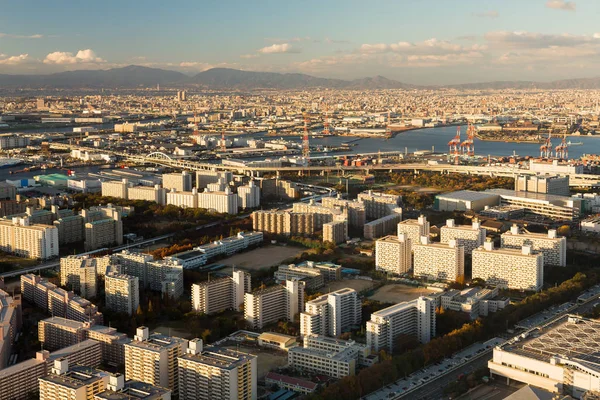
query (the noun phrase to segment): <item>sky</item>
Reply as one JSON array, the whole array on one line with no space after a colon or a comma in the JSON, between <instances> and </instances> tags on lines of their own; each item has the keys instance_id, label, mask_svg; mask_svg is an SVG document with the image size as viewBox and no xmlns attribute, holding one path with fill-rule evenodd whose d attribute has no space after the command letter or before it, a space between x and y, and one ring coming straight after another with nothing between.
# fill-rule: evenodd
<instances>
[{"instance_id":1,"label":"sky","mask_svg":"<svg viewBox=\"0 0 600 400\"><path fill-rule=\"evenodd\" d=\"M412 84L447 84L502 80L533 80L542 81L600 76L600 1L596 0L316 0L244 0L158 0L131 1L18 0L4 2L0 18L0 73L17 74L42 74L81 69L109 69L133 64L174 70L190 74L216 67L288 73L295 72L330 78L353 79L378 75Z\"/></svg>"}]
</instances>

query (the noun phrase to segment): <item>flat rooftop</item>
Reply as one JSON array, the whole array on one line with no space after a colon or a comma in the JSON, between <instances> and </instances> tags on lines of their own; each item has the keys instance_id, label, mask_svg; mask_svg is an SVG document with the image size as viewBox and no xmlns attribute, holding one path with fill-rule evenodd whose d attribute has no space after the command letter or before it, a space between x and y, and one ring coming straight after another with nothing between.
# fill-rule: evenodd
<instances>
[{"instance_id":1,"label":"flat rooftop","mask_svg":"<svg viewBox=\"0 0 600 400\"><path fill-rule=\"evenodd\" d=\"M125 345L129 346L136 347L151 351L161 351L162 349L169 348L174 346L179 345L186 340L181 338L176 337L172 337L156 333L149 334L148 340L140 341L135 339Z\"/></svg>"},{"instance_id":2,"label":"flat rooftop","mask_svg":"<svg viewBox=\"0 0 600 400\"><path fill-rule=\"evenodd\" d=\"M75 366L69 366L69 370L64 374L58 375L52 373L40 379L46 381L54 383L61 386L76 389L89 385L109 375L107 372L99 370L90 367L77 365Z\"/></svg>"},{"instance_id":3,"label":"flat rooftop","mask_svg":"<svg viewBox=\"0 0 600 400\"><path fill-rule=\"evenodd\" d=\"M495 197L499 195L495 193L490 193L489 191L483 192L474 191L468 190L464 190L460 191L452 192L437 195L438 198L450 198L455 200L472 201L483 200Z\"/></svg>"},{"instance_id":4,"label":"flat rooftop","mask_svg":"<svg viewBox=\"0 0 600 400\"><path fill-rule=\"evenodd\" d=\"M170 390L162 387L152 385L147 383L131 380L125 382L123 390L117 392L108 390L95 395L95 398L106 400L157 400L162 399L165 394L170 393Z\"/></svg>"},{"instance_id":5,"label":"flat rooftop","mask_svg":"<svg viewBox=\"0 0 600 400\"><path fill-rule=\"evenodd\" d=\"M218 368L231 370L255 358L256 356L226 348L212 347L208 347L198 354L185 354L179 358L181 358Z\"/></svg>"},{"instance_id":6,"label":"flat rooftop","mask_svg":"<svg viewBox=\"0 0 600 400\"><path fill-rule=\"evenodd\" d=\"M62 326L74 329L81 329L85 327L86 325L85 323L65 318L59 317L53 317L42 320L42 322L49 324Z\"/></svg>"}]
</instances>

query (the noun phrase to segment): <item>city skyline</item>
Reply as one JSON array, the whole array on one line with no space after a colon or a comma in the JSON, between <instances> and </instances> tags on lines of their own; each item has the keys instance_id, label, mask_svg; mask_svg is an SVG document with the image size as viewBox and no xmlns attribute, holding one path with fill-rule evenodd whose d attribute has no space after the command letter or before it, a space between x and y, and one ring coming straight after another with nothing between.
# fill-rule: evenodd
<instances>
[{"instance_id":1,"label":"city skyline","mask_svg":"<svg viewBox=\"0 0 600 400\"><path fill-rule=\"evenodd\" d=\"M186 1L166 5L151 0L142 7L110 1L101 4L69 5L69 9L34 1L6 5L0 20L0 74L41 74L82 69L106 69L134 64L194 74L215 67L224 67L251 71L296 72L322 77L348 79L379 75L412 84L448 84L496 80L533 80L544 81L597 76L595 67L600 59L600 28L595 29L594 21L600 13L600 5L592 1L534 0L525 2L492 0L481 2L468 0L457 3L430 1L416 3L379 1L366 8L359 2L330 2L323 4L312 1L283 6L276 2L266 1L255 5L232 0L227 7L214 4L200 5Z\"/></svg>"}]
</instances>

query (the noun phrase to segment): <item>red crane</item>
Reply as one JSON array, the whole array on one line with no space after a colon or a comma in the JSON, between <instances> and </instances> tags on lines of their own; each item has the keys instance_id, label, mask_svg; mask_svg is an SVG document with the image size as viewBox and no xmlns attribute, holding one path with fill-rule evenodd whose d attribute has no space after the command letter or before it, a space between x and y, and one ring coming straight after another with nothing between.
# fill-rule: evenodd
<instances>
[{"instance_id":1,"label":"red crane","mask_svg":"<svg viewBox=\"0 0 600 400\"><path fill-rule=\"evenodd\" d=\"M561 142L555 149L555 154L557 158L562 159L567 159L568 157L568 146L566 142L566 133Z\"/></svg>"},{"instance_id":2,"label":"red crane","mask_svg":"<svg viewBox=\"0 0 600 400\"><path fill-rule=\"evenodd\" d=\"M449 148L449 156L454 154L455 164L459 163L460 150L461 146L460 134L461 136L460 126L457 126L457 132L455 136L452 140L448 142Z\"/></svg>"},{"instance_id":3,"label":"red crane","mask_svg":"<svg viewBox=\"0 0 600 400\"><path fill-rule=\"evenodd\" d=\"M469 157L473 157L474 155L474 145L475 127L470 123L469 122L468 127L466 132L467 136L467 139L461 143L460 148L461 146L462 153L468 155Z\"/></svg>"},{"instance_id":4,"label":"red crane","mask_svg":"<svg viewBox=\"0 0 600 400\"><path fill-rule=\"evenodd\" d=\"M540 157L544 158L551 158L552 156L552 149L553 151L551 140L551 134L549 133L547 138L545 142L541 147L540 145Z\"/></svg>"},{"instance_id":5,"label":"red crane","mask_svg":"<svg viewBox=\"0 0 600 400\"><path fill-rule=\"evenodd\" d=\"M308 113L304 112L303 111L304 123L304 132L302 144L302 154L304 158L308 160L310 157L310 148L308 132L308 124L309 120L308 117Z\"/></svg>"}]
</instances>

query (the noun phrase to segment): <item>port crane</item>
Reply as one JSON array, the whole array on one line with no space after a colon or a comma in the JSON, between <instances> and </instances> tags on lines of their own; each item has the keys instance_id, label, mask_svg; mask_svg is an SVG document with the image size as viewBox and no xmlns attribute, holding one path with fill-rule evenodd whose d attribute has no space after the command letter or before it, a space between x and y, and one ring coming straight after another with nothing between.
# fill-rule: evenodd
<instances>
[{"instance_id":1,"label":"port crane","mask_svg":"<svg viewBox=\"0 0 600 400\"><path fill-rule=\"evenodd\" d=\"M555 154L557 158L562 159L568 159L568 146L566 142L566 134L565 134L561 142L558 146L555 147Z\"/></svg>"},{"instance_id":2,"label":"port crane","mask_svg":"<svg viewBox=\"0 0 600 400\"><path fill-rule=\"evenodd\" d=\"M452 140L448 142L449 150L449 156L454 156L454 160L455 164L459 163L460 150L461 146L461 138L460 140L461 133L460 126L457 126L457 132L455 136Z\"/></svg>"},{"instance_id":3,"label":"port crane","mask_svg":"<svg viewBox=\"0 0 600 400\"><path fill-rule=\"evenodd\" d=\"M551 158L552 156L552 151L551 134L549 133L545 143L540 146L540 157L544 158Z\"/></svg>"},{"instance_id":4,"label":"port crane","mask_svg":"<svg viewBox=\"0 0 600 400\"><path fill-rule=\"evenodd\" d=\"M465 154L470 157L474 157L474 145L475 127L470 123L469 122L468 127L466 132L467 136L467 139L463 141L460 145L463 154Z\"/></svg>"}]
</instances>

